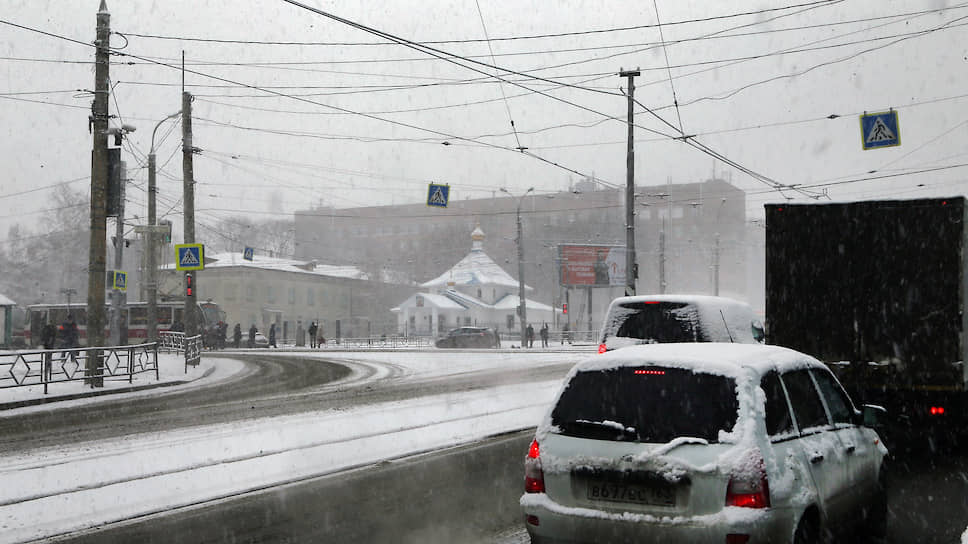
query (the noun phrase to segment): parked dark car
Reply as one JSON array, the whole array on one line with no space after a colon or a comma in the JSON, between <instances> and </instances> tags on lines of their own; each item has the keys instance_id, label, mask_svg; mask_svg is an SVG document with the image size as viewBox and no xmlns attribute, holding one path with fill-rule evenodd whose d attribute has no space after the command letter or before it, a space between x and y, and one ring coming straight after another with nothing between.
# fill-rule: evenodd
<instances>
[{"instance_id":1,"label":"parked dark car","mask_svg":"<svg viewBox=\"0 0 968 544\"><path fill-rule=\"evenodd\" d=\"M441 348L497 348L501 346L500 339L496 331L490 328L478 327L460 327L449 331L446 337L437 340L436 347Z\"/></svg>"}]
</instances>

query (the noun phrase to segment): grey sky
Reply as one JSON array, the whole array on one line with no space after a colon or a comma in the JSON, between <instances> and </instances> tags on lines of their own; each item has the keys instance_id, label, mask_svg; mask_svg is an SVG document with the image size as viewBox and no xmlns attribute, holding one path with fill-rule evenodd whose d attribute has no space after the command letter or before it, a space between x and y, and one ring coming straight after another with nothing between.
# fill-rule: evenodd
<instances>
[{"instance_id":1,"label":"grey sky","mask_svg":"<svg viewBox=\"0 0 968 544\"><path fill-rule=\"evenodd\" d=\"M781 184L814 184L948 167L942 170L826 187L833 199L964 194L968 99L963 77L968 67L968 3L938 0L810 2L798 1L657 1L665 50L655 27L544 38L507 40L503 38L652 26L658 19L652 2L605 1L565 2L470 0L415 2L305 1L314 7L413 41L476 40L490 36L493 60L486 42L434 44L442 51L584 88L558 88L549 82L502 73L522 86L480 81L482 74L398 45L346 45L386 41L279 0L108 0L113 32L112 46L127 54L177 66L185 50L188 90L195 95L195 145L204 150L195 163L197 220L211 225L217 218L244 213L263 219L321 203L338 207L423 201L429 181L450 183L453 198L477 198L534 186L538 192L560 191L585 173L617 186L625 183L625 81L616 75L620 68L641 67L635 97L676 127L672 128L636 106L636 184L692 182L723 172L750 195L750 214L760 214L763 202L804 197L803 193L770 191L770 186L671 138L682 130L730 159ZM94 80L92 47L0 23L2 158L5 167L0 182L0 241L14 221L33 227L50 212L49 188L65 181L70 188L88 190L91 139L86 126ZM123 155L129 166L128 223L143 223L146 172L142 167L156 122L180 109L180 70L124 56L114 56L111 113L137 127ZM88 43L93 42L98 0L7 0L0 5L0 20ZM159 210L180 226L180 128L168 122L158 130ZM901 147L862 151L858 113L893 108L900 112ZM145 38L133 34L246 41L325 42L330 45L270 45ZM519 145L548 162L513 151ZM680 110L674 109L670 72ZM291 96L283 98L239 83ZM519 134L510 134L509 112Z\"/></svg>"}]
</instances>

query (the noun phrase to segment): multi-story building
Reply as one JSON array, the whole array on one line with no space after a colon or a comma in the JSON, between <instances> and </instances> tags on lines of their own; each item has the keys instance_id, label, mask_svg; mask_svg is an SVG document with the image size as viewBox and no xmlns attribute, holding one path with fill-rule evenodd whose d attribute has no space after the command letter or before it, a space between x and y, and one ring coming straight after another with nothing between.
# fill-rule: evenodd
<instances>
[{"instance_id":1,"label":"multi-story building","mask_svg":"<svg viewBox=\"0 0 968 544\"><path fill-rule=\"evenodd\" d=\"M519 197L497 196L482 199L452 200L444 210L417 204L341 209L322 207L295 212L295 257L356 266L372 277L398 277L397 283L423 284L461 260L467 252L467 239L478 224L487 235L487 254L510 275L517 278L516 216L520 207L523 234L525 280L535 291L528 297L558 308L568 300L571 329L595 329L607 303L625 292L621 285L607 288L577 288L561 285L559 246L570 244L625 246L625 187L605 188L593 181L582 181L568 191ZM698 183L636 187L636 251L638 267L638 294L665 292L718 293L743 299L747 298L746 194L721 178Z\"/></svg>"}]
</instances>

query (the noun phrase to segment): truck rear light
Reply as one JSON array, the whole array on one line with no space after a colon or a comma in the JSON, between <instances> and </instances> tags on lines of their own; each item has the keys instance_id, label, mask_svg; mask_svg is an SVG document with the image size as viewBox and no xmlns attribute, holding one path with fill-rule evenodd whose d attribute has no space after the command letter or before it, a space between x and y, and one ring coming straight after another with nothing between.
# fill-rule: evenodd
<instances>
[{"instance_id":1,"label":"truck rear light","mask_svg":"<svg viewBox=\"0 0 968 544\"><path fill-rule=\"evenodd\" d=\"M945 408L942 406L934 406L930 407L929 411L931 415L943 415L945 412Z\"/></svg>"},{"instance_id":2,"label":"truck rear light","mask_svg":"<svg viewBox=\"0 0 968 544\"><path fill-rule=\"evenodd\" d=\"M601 343L598 348L598 353L601 354L606 352L607 350L606 344L605 343Z\"/></svg>"},{"instance_id":3,"label":"truck rear light","mask_svg":"<svg viewBox=\"0 0 968 544\"><path fill-rule=\"evenodd\" d=\"M762 456L758 449L754 449L734 470L727 485L725 505L750 508L770 508L770 497L768 481Z\"/></svg>"},{"instance_id":4,"label":"truck rear light","mask_svg":"<svg viewBox=\"0 0 968 544\"><path fill-rule=\"evenodd\" d=\"M537 441L533 440L527 456L525 460L525 493L545 493L545 488L542 465L540 459L540 448Z\"/></svg>"}]
</instances>

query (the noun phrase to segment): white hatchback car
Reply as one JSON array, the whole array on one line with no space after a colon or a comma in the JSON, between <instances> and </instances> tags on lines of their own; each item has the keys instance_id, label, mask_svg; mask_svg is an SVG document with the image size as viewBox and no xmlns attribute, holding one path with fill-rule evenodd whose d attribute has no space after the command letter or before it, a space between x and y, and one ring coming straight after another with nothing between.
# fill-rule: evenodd
<instances>
[{"instance_id":1,"label":"white hatchback car","mask_svg":"<svg viewBox=\"0 0 968 544\"><path fill-rule=\"evenodd\" d=\"M598 355L575 366L538 430L525 461L525 493L520 500L528 531L534 543L709 542L733 544L763 542L818 542L825 533L837 529L860 529L867 536L883 536L886 522L885 448L876 432L863 423L874 421L881 409L870 405L858 412L832 373L816 359L786 348L749 344L694 343L633 346Z\"/></svg>"}]
</instances>

